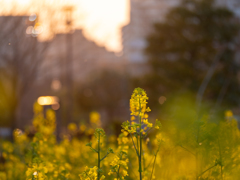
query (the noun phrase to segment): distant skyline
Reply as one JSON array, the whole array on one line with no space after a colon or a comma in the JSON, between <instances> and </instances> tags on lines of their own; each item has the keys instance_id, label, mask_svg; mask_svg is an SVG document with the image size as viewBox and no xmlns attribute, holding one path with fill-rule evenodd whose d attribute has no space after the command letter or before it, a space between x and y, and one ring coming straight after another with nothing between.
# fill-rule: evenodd
<instances>
[{"instance_id":1,"label":"distant skyline","mask_svg":"<svg viewBox=\"0 0 240 180\"><path fill-rule=\"evenodd\" d=\"M33 0L0 0L0 15L30 15L35 13L40 15L39 21L43 28L43 32L40 37L40 39L45 40L52 36L51 30L57 31L57 33L63 33L65 30L65 15L63 9L64 6L73 6L74 10L72 15L73 23L73 29L78 29L82 28L85 36L89 39L95 41L98 45L106 47L109 51L113 51L117 52L121 51L122 47L121 40L121 27L129 23L129 0L62 0L43 0L39 1Z\"/></svg>"}]
</instances>

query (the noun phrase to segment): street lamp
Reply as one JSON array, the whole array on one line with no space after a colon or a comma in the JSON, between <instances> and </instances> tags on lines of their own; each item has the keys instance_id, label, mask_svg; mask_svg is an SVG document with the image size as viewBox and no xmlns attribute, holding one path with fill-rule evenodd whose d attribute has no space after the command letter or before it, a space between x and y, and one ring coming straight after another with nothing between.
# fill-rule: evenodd
<instances>
[{"instance_id":1,"label":"street lamp","mask_svg":"<svg viewBox=\"0 0 240 180\"><path fill-rule=\"evenodd\" d=\"M66 39L66 58L64 58L62 63L63 69L63 89L65 89L66 90L64 96L63 94L63 99L62 103L64 107L63 108L64 122L69 121L71 122L72 121L73 101L73 47L72 43L73 45L72 39L73 41L72 34L72 13L74 9L73 6L65 6L63 9L64 12L66 17L66 32L67 30Z\"/></svg>"},{"instance_id":2,"label":"street lamp","mask_svg":"<svg viewBox=\"0 0 240 180\"><path fill-rule=\"evenodd\" d=\"M52 109L56 111L56 126L57 140L60 140L61 123L59 113L59 111L57 111L60 107L60 102L58 97L56 96L39 96L37 100L38 104L42 105L46 111L46 108L48 108L48 106L51 106Z\"/></svg>"}]
</instances>

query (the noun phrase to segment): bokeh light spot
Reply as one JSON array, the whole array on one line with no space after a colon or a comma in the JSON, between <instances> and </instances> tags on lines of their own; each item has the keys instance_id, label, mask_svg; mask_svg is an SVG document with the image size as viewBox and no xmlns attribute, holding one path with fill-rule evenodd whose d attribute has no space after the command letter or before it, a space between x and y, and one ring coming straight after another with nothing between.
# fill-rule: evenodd
<instances>
[{"instance_id":1,"label":"bokeh light spot","mask_svg":"<svg viewBox=\"0 0 240 180\"><path fill-rule=\"evenodd\" d=\"M37 17L37 15L35 14L31 14L29 17L29 21L35 21Z\"/></svg>"},{"instance_id":2,"label":"bokeh light spot","mask_svg":"<svg viewBox=\"0 0 240 180\"><path fill-rule=\"evenodd\" d=\"M158 102L159 100L159 102L161 105L165 103L164 102L168 99L164 96L160 96Z\"/></svg>"}]
</instances>

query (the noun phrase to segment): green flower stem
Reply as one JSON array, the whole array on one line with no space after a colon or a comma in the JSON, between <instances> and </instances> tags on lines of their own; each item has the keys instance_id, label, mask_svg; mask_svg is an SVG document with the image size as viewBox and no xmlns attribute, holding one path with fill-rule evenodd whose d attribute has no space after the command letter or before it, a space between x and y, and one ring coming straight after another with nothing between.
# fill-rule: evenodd
<instances>
[{"instance_id":1,"label":"green flower stem","mask_svg":"<svg viewBox=\"0 0 240 180\"><path fill-rule=\"evenodd\" d=\"M221 172L221 179L223 180L223 172L222 165L223 167L222 162L222 153L219 139L218 137L218 143L219 149L220 163L221 161L220 166L221 170L220 168Z\"/></svg>"},{"instance_id":2,"label":"green flower stem","mask_svg":"<svg viewBox=\"0 0 240 180\"><path fill-rule=\"evenodd\" d=\"M196 154L195 154L188 149L184 147L181 145L179 145L179 146L194 156L196 156Z\"/></svg>"},{"instance_id":3,"label":"green flower stem","mask_svg":"<svg viewBox=\"0 0 240 180\"><path fill-rule=\"evenodd\" d=\"M97 153L98 153L98 151L90 146L90 149Z\"/></svg>"},{"instance_id":4,"label":"green flower stem","mask_svg":"<svg viewBox=\"0 0 240 180\"><path fill-rule=\"evenodd\" d=\"M139 145L139 138L137 134L136 136L137 144L137 148L138 152L140 152Z\"/></svg>"},{"instance_id":5,"label":"green flower stem","mask_svg":"<svg viewBox=\"0 0 240 180\"><path fill-rule=\"evenodd\" d=\"M210 167L204 171L199 175L198 176L197 178L199 179L199 176L200 178L203 174L216 166L218 166L216 164Z\"/></svg>"},{"instance_id":6,"label":"green flower stem","mask_svg":"<svg viewBox=\"0 0 240 180\"><path fill-rule=\"evenodd\" d=\"M100 154L100 133L99 131L98 138L98 180L100 180L100 161L101 163Z\"/></svg>"},{"instance_id":7,"label":"green flower stem","mask_svg":"<svg viewBox=\"0 0 240 180\"><path fill-rule=\"evenodd\" d=\"M92 178L86 173L88 172L85 172L86 176L89 177L90 180Z\"/></svg>"},{"instance_id":8,"label":"green flower stem","mask_svg":"<svg viewBox=\"0 0 240 180\"><path fill-rule=\"evenodd\" d=\"M119 179L119 177L120 167L121 167L119 163L119 166L117 174L117 180ZM121 153L120 160L122 160L122 155Z\"/></svg>"},{"instance_id":9,"label":"green flower stem","mask_svg":"<svg viewBox=\"0 0 240 180\"><path fill-rule=\"evenodd\" d=\"M143 159L142 163L142 167L143 173L146 169L145 164L145 159L144 154L143 152L142 159Z\"/></svg>"},{"instance_id":10,"label":"green flower stem","mask_svg":"<svg viewBox=\"0 0 240 180\"><path fill-rule=\"evenodd\" d=\"M147 170L154 161L155 156L154 155L146 167Z\"/></svg>"},{"instance_id":11,"label":"green flower stem","mask_svg":"<svg viewBox=\"0 0 240 180\"><path fill-rule=\"evenodd\" d=\"M140 135L140 147L139 160L139 172L140 180L142 180L142 142L141 133Z\"/></svg>"},{"instance_id":12,"label":"green flower stem","mask_svg":"<svg viewBox=\"0 0 240 180\"><path fill-rule=\"evenodd\" d=\"M131 132L130 134L131 138L134 146L134 148L138 157L139 157L139 154L134 142Z\"/></svg>"},{"instance_id":13,"label":"green flower stem","mask_svg":"<svg viewBox=\"0 0 240 180\"><path fill-rule=\"evenodd\" d=\"M146 137L149 131L150 132L153 128L152 127L148 129L145 133L146 133L144 137Z\"/></svg>"},{"instance_id":14,"label":"green flower stem","mask_svg":"<svg viewBox=\"0 0 240 180\"><path fill-rule=\"evenodd\" d=\"M141 125L142 127L141 116L140 117L141 110L141 106L140 97L139 100L139 107L140 105L139 112L139 118L140 130L139 134L140 132L140 139L139 137L140 145L139 160L139 174L140 180L142 180L142 131L141 133L142 128Z\"/></svg>"},{"instance_id":15,"label":"green flower stem","mask_svg":"<svg viewBox=\"0 0 240 180\"><path fill-rule=\"evenodd\" d=\"M100 162L106 158L108 156L109 152L107 152L107 153L100 161Z\"/></svg>"},{"instance_id":16,"label":"green flower stem","mask_svg":"<svg viewBox=\"0 0 240 180\"><path fill-rule=\"evenodd\" d=\"M153 166L150 179L151 180L152 178L153 173L155 165L157 155L160 149L160 147L158 147L157 151L154 158Z\"/></svg>"},{"instance_id":17,"label":"green flower stem","mask_svg":"<svg viewBox=\"0 0 240 180\"><path fill-rule=\"evenodd\" d=\"M117 180L119 179L120 166L120 164L118 169L117 176Z\"/></svg>"}]
</instances>

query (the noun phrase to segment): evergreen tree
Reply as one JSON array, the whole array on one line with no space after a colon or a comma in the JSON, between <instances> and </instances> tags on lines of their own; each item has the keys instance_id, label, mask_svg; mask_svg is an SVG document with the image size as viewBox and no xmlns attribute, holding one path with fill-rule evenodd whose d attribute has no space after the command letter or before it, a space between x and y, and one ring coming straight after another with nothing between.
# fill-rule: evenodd
<instances>
[{"instance_id":1,"label":"evergreen tree","mask_svg":"<svg viewBox=\"0 0 240 180\"><path fill-rule=\"evenodd\" d=\"M229 10L223 7L216 6L213 0L184 0L179 6L170 10L166 17L165 21L154 25L154 32L148 36L147 40L148 44L145 50L148 57L148 62L151 68L151 73L146 77L148 89L154 89L149 93L158 97L163 94L188 90L203 96L220 105L223 100L226 104L236 106L239 102L239 83L237 77L239 66L236 61L235 52L239 27L238 23L233 13ZM206 86L204 89L204 82Z\"/></svg>"}]
</instances>

